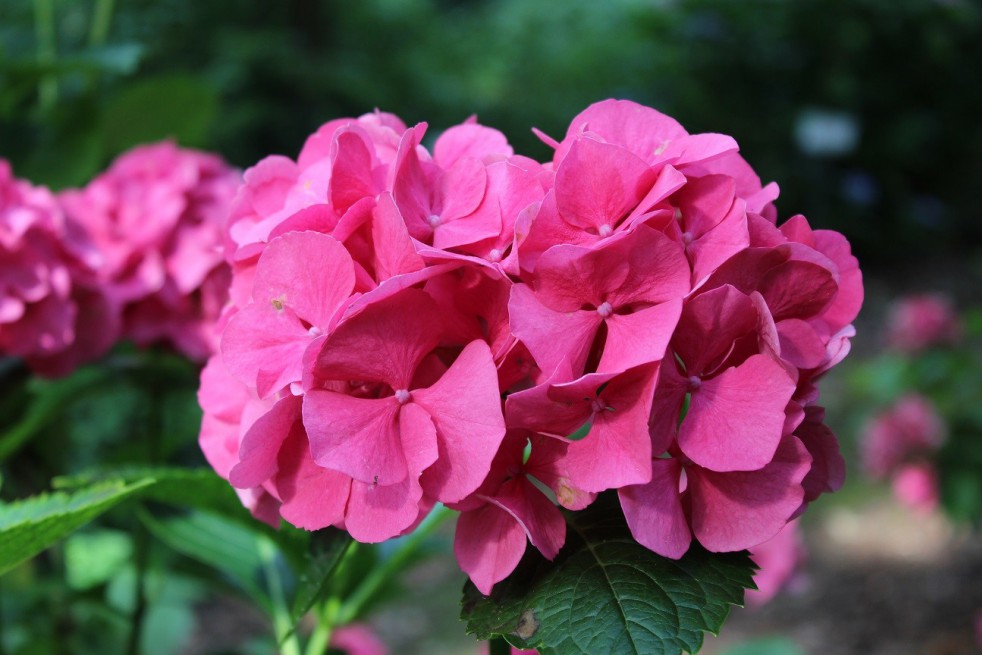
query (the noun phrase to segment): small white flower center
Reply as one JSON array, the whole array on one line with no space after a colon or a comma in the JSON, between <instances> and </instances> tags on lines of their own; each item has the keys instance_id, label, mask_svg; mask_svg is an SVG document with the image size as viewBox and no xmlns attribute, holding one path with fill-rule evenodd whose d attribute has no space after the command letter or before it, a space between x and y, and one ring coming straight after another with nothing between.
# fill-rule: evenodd
<instances>
[{"instance_id":1,"label":"small white flower center","mask_svg":"<svg viewBox=\"0 0 982 655\"><path fill-rule=\"evenodd\" d=\"M312 337L317 337L323 334L323 331L319 327L315 326L311 326L308 330L308 334Z\"/></svg>"},{"instance_id":2,"label":"small white flower center","mask_svg":"<svg viewBox=\"0 0 982 655\"><path fill-rule=\"evenodd\" d=\"M412 397L410 392L406 389L400 389L396 390L394 395L397 401L401 405L406 404Z\"/></svg>"},{"instance_id":3,"label":"small white flower center","mask_svg":"<svg viewBox=\"0 0 982 655\"><path fill-rule=\"evenodd\" d=\"M608 408L607 404L600 398L597 398L592 401L592 409L594 413L599 413L607 410Z\"/></svg>"},{"instance_id":4,"label":"small white flower center","mask_svg":"<svg viewBox=\"0 0 982 655\"><path fill-rule=\"evenodd\" d=\"M604 224L599 227L598 234L602 237L607 237L611 235L613 231L612 226L608 224Z\"/></svg>"},{"instance_id":5,"label":"small white flower center","mask_svg":"<svg viewBox=\"0 0 982 655\"><path fill-rule=\"evenodd\" d=\"M441 217L435 214L431 214L427 219L429 224L433 229L440 225L441 221Z\"/></svg>"},{"instance_id":6,"label":"small white flower center","mask_svg":"<svg viewBox=\"0 0 982 655\"><path fill-rule=\"evenodd\" d=\"M687 231L682 233L681 237L683 242L686 246L690 245L694 240L694 236L691 232Z\"/></svg>"},{"instance_id":7,"label":"small white flower center","mask_svg":"<svg viewBox=\"0 0 982 655\"><path fill-rule=\"evenodd\" d=\"M491 262L497 262L501 260L503 252L499 249L495 248L490 251L488 258Z\"/></svg>"},{"instance_id":8,"label":"small white flower center","mask_svg":"<svg viewBox=\"0 0 982 655\"><path fill-rule=\"evenodd\" d=\"M613 308L610 303L605 301L601 305L597 307L597 312L602 318L606 318L610 316L613 312Z\"/></svg>"},{"instance_id":9,"label":"small white flower center","mask_svg":"<svg viewBox=\"0 0 982 655\"><path fill-rule=\"evenodd\" d=\"M679 207L675 207L674 210L674 219L678 221L681 221L683 217L682 211Z\"/></svg>"}]
</instances>

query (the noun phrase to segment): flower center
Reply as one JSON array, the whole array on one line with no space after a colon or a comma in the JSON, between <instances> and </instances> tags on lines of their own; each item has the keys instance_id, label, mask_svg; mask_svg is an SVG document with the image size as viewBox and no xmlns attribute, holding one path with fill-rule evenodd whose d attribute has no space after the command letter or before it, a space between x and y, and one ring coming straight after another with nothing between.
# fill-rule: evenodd
<instances>
[{"instance_id":1,"label":"flower center","mask_svg":"<svg viewBox=\"0 0 982 655\"><path fill-rule=\"evenodd\" d=\"M599 236L603 237L607 237L611 235L613 231L612 225L607 224L603 224L598 228L598 232Z\"/></svg>"},{"instance_id":2,"label":"flower center","mask_svg":"<svg viewBox=\"0 0 982 655\"><path fill-rule=\"evenodd\" d=\"M610 316L613 312L613 308L610 303L605 301L600 305L596 308L597 313L604 319Z\"/></svg>"},{"instance_id":3,"label":"flower center","mask_svg":"<svg viewBox=\"0 0 982 655\"><path fill-rule=\"evenodd\" d=\"M435 214L431 214L427 219L428 223L432 228L436 228L441 222L441 217Z\"/></svg>"},{"instance_id":4,"label":"flower center","mask_svg":"<svg viewBox=\"0 0 982 655\"><path fill-rule=\"evenodd\" d=\"M694 375L689 377L688 382L688 388L689 392L695 392L701 387L702 383L701 379L697 376Z\"/></svg>"},{"instance_id":5,"label":"flower center","mask_svg":"<svg viewBox=\"0 0 982 655\"><path fill-rule=\"evenodd\" d=\"M501 250L497 248L490 250L488 258L491 262L497 262L501 260L503 254Z\"/></svg>"},{"instance_id":6,"label":"flower center","mask_svg":"<svg viewBox=\"0 0 982 655\"><path fill-rule=\"evenodd\" d=\"M317 337L323 334L323 332L320 327L315 326L311 326L308 330L308 334L312 337Z\"/></svg>"},{"instance_id":7,"label":"flower center","mask_svg":"<svg viewBox=\"0 0 982 655\"><path fill-rule=\"evenodd\" d=\"M691 231L687 231L682 233L681 237L683 242L686 246L690 245L694 241L694 236Z\"/></svg>"},{"instance_id":8,"label":"flower center","mask_svg":"<svg viewBox=\"0 0 982 655\"><path fill-rule=\"evenodd\" d=\"M397 401L401 405L406 404L412 397L410 392L406 389L400 389L395 391L394 395Z\"/></svg>"}]
</instances>

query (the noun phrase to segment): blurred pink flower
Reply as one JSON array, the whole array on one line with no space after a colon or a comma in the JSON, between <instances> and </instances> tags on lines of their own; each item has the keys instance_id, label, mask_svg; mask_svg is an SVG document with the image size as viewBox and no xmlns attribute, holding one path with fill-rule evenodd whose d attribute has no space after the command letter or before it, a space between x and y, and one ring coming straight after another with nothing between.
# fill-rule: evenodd
<instances>
[{"instance_id":1,"label":"blurred pink flower","mask_svg":"<svg viewBox=\"0 0 982 655\"><path fill-rule=\"evenodd\" d=\"M389 655L389 650L386 646L372 631L369 627L363 624L350 624L336 629L332 632L329 648L342 651L347 655Z\"/></svg>"},{"instance_id":2,"label":"blurred pink flower","mask_svg":"<svg viewBox=\"0 0 982 655\"><path fill-rule=\"evenodd\" d=\"M214 325L227 298L230 275L221 251L224 222L241 177L216 155L179 148L170 141L136 148L118 157L108 169L82 189L62 192L59 197L65 212L83 226L101 255L100 281L116 312L122 317L123 336L143 345L165 340L193 360L204 361L218 347Z\"/></svg>"},{"instance_id":3,"label":"blurred pink flower","mask_svg":"<svg viewBox=\"0 0 982 655\"><path fill-rule=\"evenodd\" d=\"M79 226L66 217L49 191L13 177L9 163L0 159L0 353L23 357L36 372L45 375L64 375L81 363L98 357L110 347L115 339L116 329L96 279L96 272L102 263L100 257Z\"/></svg>"},{"instance_id":4,"label":"blurred pink flower","mask_svg":"<svg viewBox=\"0 0 982 655\"><path fill-rule=\"evenodd\" d=\"M895 472L903 463L929 453L938 447L944 440L947 428L933 403L925 397L912 392L902 397L892 406L881 412L868 422L863 433L861 445L862 465L867 474L874 478L881 479Z\"/></svg>"},{"instance_id":5,"label":"blurred pink flower","mask_svg":"<svg viewBox=\"0 0 982 655\"><path fill-rule=\"evenodd\" d=\"M895 497L904 505L919 513L932 513L939 505L939 493L937 471L931 463L925 462L919 462L902 466L893 477L892 486Z\"/></svg>"},{"instance_id":6,"label":"blurred pink flower","mask_svg":"<svg viewBox=\"0 0 982 655\"><path fill-rule=\"evenodd\" d=\"M758 590L747 590L745 597L748 606L753 607L763 605L775 596L791 582L798 568L807 556L797 520L790 522L772 539L750 549L751 557L760 568L753 578Z\"/></svg>"},{"instance_id":7,"label":"blurred pink flower","mask_svg":"<svg viewBox=\"0 0 982 655\"><path fill-rule=\"evenodd\" d=\"M886 340L889 346L900 351L913 353L935 345L957 342L961 335L962 327L956 311L950 299L937 294L924 294L904 297L894 303L888 315Z\"/></svg>"}]
</instances>

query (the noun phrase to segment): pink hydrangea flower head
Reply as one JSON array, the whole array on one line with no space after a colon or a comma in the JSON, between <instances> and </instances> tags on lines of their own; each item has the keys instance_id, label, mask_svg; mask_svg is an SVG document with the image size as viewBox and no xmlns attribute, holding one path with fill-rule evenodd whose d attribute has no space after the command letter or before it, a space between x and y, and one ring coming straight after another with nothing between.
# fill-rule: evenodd
<instances>
[{"instance_id":1,"label":"pink hydrangea flower head","mask_svg":"<svg viewBox=\"0 0 982 655\"><path fill-rule=\"evenodd\" d=\"M887 321L886 341L890 347L903 352L915 353L936 345L956 343L961 336L962 328L957 312L949 298L935 294L924 294L904 297L894 303L890 309Z\"/></svg>"},{"instance_id":2,"label":"pink hydrangea flower head","mask_svg":"<svg viewBox=\"0 0 982 655\"><path fill-rule=\"evenodd\" d=\"M335 629L331 635L330 648L339 650L348 655L389 655L389 649L368 626L361 624L350 624Z\"/></svg>"},{"instance_id":3,"label":"pink hydrangea flower head","mask_svg":"<svg viewBox=\"0 0 982 655\"><path fill-rule=\"evenodd\" d=\"M79 364L98 357L113 344L117 329L96 279L102 260L79 226L65 216L52 194L46 189L15 178L8 163L0 159L0 352L26 359L36 372L50 376L66 374Z\"/></svg>"},{"instance_id":4,"label":"pink hydrangea flower head","mask_svg":"<svg viewBox=\"0 0 982 655\"><path fill-rule=\"evenodd\" d=\"M97 247L104 263L100 270L100 283L122 318L123 336L144 345L160 341L168 342L190 358L203 362L218 346L213 326L227 297L228 274L221 251L223 225L240 176L215 155L180 148L169 142L137 147L119 157L112 166L83 189L62 192L59 199L67 214L82 225Z\"/></svg>"}]
</instances>

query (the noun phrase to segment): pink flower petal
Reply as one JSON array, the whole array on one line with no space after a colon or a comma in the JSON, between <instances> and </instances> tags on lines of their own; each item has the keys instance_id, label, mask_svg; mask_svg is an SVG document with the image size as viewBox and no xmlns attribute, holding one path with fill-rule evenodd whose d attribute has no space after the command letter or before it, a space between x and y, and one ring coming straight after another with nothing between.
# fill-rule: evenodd
<instances>
[{"instance_id":1,"label":"pink flower petal","mask_svg":"<svg viewBox=\"0 0 982 655\"><path fill-rule=\"evenodd\" d=\"M781 439L784 422L784 409L794 392L795 384L780 364L766 355L754 355L737 367L728 368L715 378L703 380L698 388L692 391L689 410L679 429L678 443L682 451L698 465L716 471L749 471L761 469L770 462Z\"/></svg>"},{"instance_id":2,"label":"pink flower petal","mask_svg":"<svg viewBox=\"0 0 982 655\"><path fill-rule=\"evenodd\" d=\"M461 568L484 595L490 594L494 584L504 579L515 569L525 552L527 541L525 532L512 515L494 504L488 504L477 510L462 513L458 519L454 537L454 553Z\"/></svg>"},{"instance_id":3,"label":"pink flower petal","mask_svg":"<svg viewBox=\"0 0 982 655\"><path fill-rule=\"evenodd\" d=\"M615 314L606 318L607 337L602 356L596 370L601 373L620 372L639 365L659 361L664 357L669 342L677 324L682 308L682 301L678 299L643 309L630 314L621 315Z\"/></svg>"},{"instance_id":4,"label":"pink flower petal","mask_svg":"<svg viewBox=\"0 0 982 655\"><path fill-rule=\"evenodd\" d=\"M653 470L650 483L622 487L618 492L625 518L633 536L641 544L658 554L673 559L680 559L689 548L692 536L681 500L680 489L681 464L674 458L652 460Z\"/></svg>"},{"instance_id":5,"label":"pink flower petal","mask_svg":"<svg viewBox=\"0 0 982 655\"><path fill-rule=\"evenodd\" d=\"M787 437L780 445L772 462L762 469L755 471L718 473L697 467L687 468L689 489L691 496L691 523L693 532L701 544L712 552L727 552L750 548L770 539L780 531L799 507L805 495L800 484L810 466L810 458L804 446L795 437Z\"/></svg>"}]
</instances>

